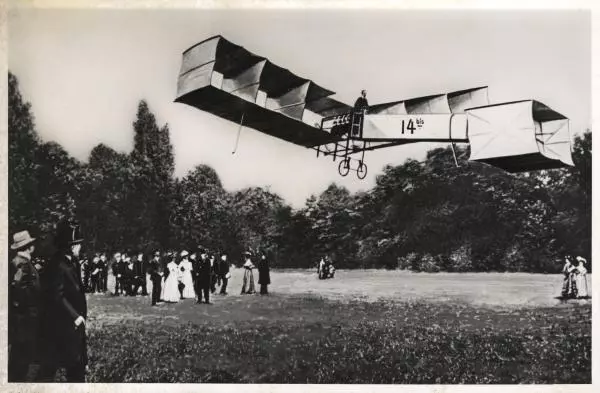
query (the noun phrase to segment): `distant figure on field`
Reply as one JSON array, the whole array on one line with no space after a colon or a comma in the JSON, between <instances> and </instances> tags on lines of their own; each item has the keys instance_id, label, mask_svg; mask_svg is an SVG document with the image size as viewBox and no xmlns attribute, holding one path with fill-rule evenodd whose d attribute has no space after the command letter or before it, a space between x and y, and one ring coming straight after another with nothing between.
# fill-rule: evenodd
<instances>
[{"instance_id":1,"label":"distant figure on field","mask_svg":"<svg viewBox=\"0 0 600 393\"><path fill-rule=\"evenodd\" d=\"M201 304L204 296L204 303L210 304L210 294L212 273L212 269L210 259L209 261L207 250L201 248L200 253L199 268L198 268L196 281L197 283L197 288L196 292L197 300L197 304Z\"/></svg>"},{"instance_id":2,"label":"distant figure on field","mask_svg":"<svg viewBox=\"0 0 600 393\"><path fill-rule=\"evenodd\" d=\"M322 256L318 264L318 278L320 279L324 279L325 269L325 258L323 257Z\"/></svg>"},{"instance_id":3,"label":"distant figure on field","mask_svg":"<svg viewBox=\"0 0 600 393\"><path fill-rule=\"evenodd\" d=\"M122 253L118 252L114 254L114 258L111 265L113 274L115 278L115 286L114 295L119 296L124 290L123 269L124 265L121 254Z\"/></svg>"},{"instance_id":4,"label":"distant figure on field","mask_svg":"<svg viewBox=\"0 0 600 393\"><path fill-rule=\"evenodd\" d=\"M230 265L227 259L227 254L222 253L221 258L219 262L219 266L218 271L221 283L220 294L225 295L227 294L227 288L228 282L231 277L230 269Z\"/></svg>"},{"instance_id":5,"label":"distant figure on field","mask_svg":"<svg viewBox=\"0 0 600 393\"><path fill-rule=\"evenodd\" d=\"M562 272L564 276L563 283L562 292L561 294L563 298L575 298L577 295L577 288L574 275L576 268L572 262L572 259L570 255L565 256L565 263L563 267Z\"/></svg>"},{"instance_id":6,"label":"distant figure on field","mask_svg":"<svg viewBox=\"0 0 600 393\"><path fill-rule=\"evenodd\" d=\"M134 283L134 289L132 290L136 296L141 286L142 292L142 296L148 296L147 287L147 263L144 254L140 251L134 259L134 276L135 274Z\"/></svg>"},{"instance_id":7,"label":"distant figure on field","mask_svg":"<svg viewBox=\"0 0 600 393\"><path fill-rule=\"evenodd\" d=\"M587 270L585 266L586 262L585 258L579 256L576 258L579 263L576 269L576 273L575 278L577 290L577 298L587 298L589 295L587 279Z\"/></svg>"},{"instance_id":8,"label":"distant figure on field","mask_svg":"<svg viewBox=\"0 0 600 393\"><path fill-rule=\"evenodd\" d=\"M148 271L152 284L152 297L151 304L152 306L157 305L160 301L162 282L162 268L160 258L160 252L156 251L153 259L149 262Z\"/></svg>"},{"instance_id":9,"label":"distant figure on field","mask_svg":"<svg viewBox=\"0 0 600 393\"><path fill-rule=\"evenodd\" d=\"M261 259L258 264L259 278L258 282L260 286L260 295L264 295L268 294L268 285L271 283L270 278L270 270L269 263L264 253L261 255Z\"/></svg>"},{"instance_id":10,"label":"distant figure on field","mask_svg":"<svg viewBox=\"0 0 600 393\"><path fill-rule=\"evenodd\" d=\"M243 284L241 294L254 294L255 292L254 276L252 271L255 267L251 259L251 255L248 251L244 254L246 259L243 265L244 271Z\"/></svg>"},{"instance_id":11,"label":"distant figure on field","mask_svg":"<svg viewBox=\"0 0 600 393\"><path fill-rule=\"evenodd\" d=\"M210 289L211 293L215 293L218 279L218 275L217 273L218 269L218 265L216 262L215 254L211 253L210 256L211 273L211 277L210 281L211 281Z\"/></svg>"},{"instance_id":12,"label":"distant figure on field","mask_svg":"<svg viewBox=\"0 0 600 393\"><path fill-rule=\"evenodd\" d=\"M181 296L179 292L178 285L178 278L179 267L173 258L167 265L167 271L164 273L168 274L165 280L162 297L165 302L178 302Z\"/></svg>"},{"instance_id":13,"label":"distant figure on field","mask_svg":"<svg viewBox=\"0 0 600 393\"><path fill-rule=\"evenodd\" d=\"M188 260L188 251L183 251L182 256L183 258L179 266L182 273L182 282L184 286L182 294L182 298L187 299L194 299L196 296L194 289L194 281L192 276L193 272L193 264Z\"/></svg>"},{"instance_id":14,"label":"distant figure on field","mask_svg":"<svg viewBox=\"0 0 600 393\"><path fill-rule=\"evenodd\" d=\"M105 253L101 253L100 256L99 267L101 272L100 275L100 292L105 293L107 290L107 285L108 267L107 258Z\"/></svg>"},{"instance_id":15,"label":"distant figure on field","mask_svg":"<svg viewBox=\"0 0 600 393\"><path fill-rule=\"evenodd\" d=\"M328 276L330 278L334 278L335 272L335 268L331 259L328 259L328 266L327 264Z\"/></svg>"}]
</instances>

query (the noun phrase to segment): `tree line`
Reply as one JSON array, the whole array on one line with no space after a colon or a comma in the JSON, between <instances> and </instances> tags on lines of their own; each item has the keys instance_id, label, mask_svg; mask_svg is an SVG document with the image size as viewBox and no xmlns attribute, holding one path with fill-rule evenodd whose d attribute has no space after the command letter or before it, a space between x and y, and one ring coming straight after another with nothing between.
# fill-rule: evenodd
<instances>
[{"instance_id":1,"label":"tree line","mask_svg":"<svg viewBox=\"0 0 600 393\"><path fill-rule=\"evenodd\" d=\"M9 72L9 129L9 233L25 229L42 240L39 253L52 253L52 229L63 218L77 218L85 232L87 251L145 251L192 248L200 245L216 250L226 250L235 261L246 250L260 250L269 254L274 268L313 268L322 255L329 255L339 268L381 268L420 271L495 271L558 272L564 254L578 254L591 260L591 130L575 138L573 152L575 167L556 170L511 174L484 164L468 161L468 148L457 150L458 168L449 148L432 149L422 162L409 159L400 165L384 167L373 188L365 192L352 193L333 183L320 194L311 196L302 208L294 209L279 196L264 187L251 187L234 191L225 190L216 171L207 165L199 165L182 178L174 177L174 156L167 123L160 127L145 100L139 103L133 129L134 147L130 153L119 152L103 144L93 147L87 162L78 161L56 142L43 142L37 134L31 105L22 98L16 76Z\"/></svg>"}]
</instances>

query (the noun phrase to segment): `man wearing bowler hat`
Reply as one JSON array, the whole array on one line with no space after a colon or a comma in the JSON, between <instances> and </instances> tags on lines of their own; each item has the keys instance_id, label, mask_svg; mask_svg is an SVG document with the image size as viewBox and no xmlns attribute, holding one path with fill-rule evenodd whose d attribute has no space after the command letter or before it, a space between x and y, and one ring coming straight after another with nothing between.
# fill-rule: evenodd
<instances>
[{"instance_id":1,"label":"man wearing bowler hat","mask_svg":"<svg viewBox=\"0 0 600 393\"><path fill-rule=\"evenodd\" d=\"M29 365L35 362L37 353L37 343L39 328L39 318L41 295L40 275L32 263L32 254L35 248L34 244L35 240L26 230L14 234L11 249L17 253L9 265L9 277L10 283L8 296L9 300L8 317L8 382L25 382L29 369Z\"/></svg>"},{"instance_id":2,"label":"man wearing bowler hat","mask_svg":"<svg viewBox=\"0 0 600 393\"><path fill-rule=\"evenodd\" d=\"M78 261L82 240L79 225L68 221L62 221L57 227L55 242L57 252L48 265L43 280L46 303L43 321L44 343L45 352L40 372L40 380L44 382L53 381L58 368L62 367L66 368L66 377L68 382L85 382L85 370L87 362L86 324L87 314L87 303L80 275Z\"/></svg>"}]
</instances>

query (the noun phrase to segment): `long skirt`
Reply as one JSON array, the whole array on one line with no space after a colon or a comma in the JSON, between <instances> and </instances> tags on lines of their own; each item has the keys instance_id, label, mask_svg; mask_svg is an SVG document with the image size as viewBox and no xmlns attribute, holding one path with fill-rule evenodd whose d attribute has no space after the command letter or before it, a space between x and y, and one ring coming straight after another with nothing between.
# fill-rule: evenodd
<instances>
[{"instance_id":1,"label":"long skirt","mask_svg":"<svg viewBox=\"0 0 600 393\"><path fill-rule=\"evenodd\" d=\"M178 287L178 280L175 274L170 274L166 279L163 288L163 295L162 297L164 301L169 302L178 302L180 299L180 295Z\"/></svg>"},{"instance_id":2,"label":"long skirt","mask_svg":"<svg viewBox=\"0 0 600 393\"><path fill-rule=\"evenodd\" d=\"M575 279L577 290L577 297L581 298L585 298L589 296L588 290L587 275L588 274L578 274Z\"/></svg>"},{"instance_id":3,"label":"long skirt","mask_svg":"<svg viewBox=\"0 0 600 393\"><path fill-rule=\"evenodd\" d=\"M562 297L565 298L576 298L578 293L576 279L574 275L570 274L564 277L562 292Z\"/></svg>"},{"instance_id":4,"label":"long skirt","mask_svg":"<svg viewBox=\"0 0 600 393\"><path fill-rule=\"evenodd\" d=\"M254 294L255 292L254 276L253 275L252 269L245 269L243 280L243 286L241 292L241 294Z\"/></svg>"},{"instance_id":5,"label":"long skirt","mask_svg":"<svg viewBox=\"0 0 600 393\"><path fill-rule=\"evenodd\" d=\"M194 289L194 284L191 272L190 271L186 271L183 276L183 277L182 281L185 286L183 292L183 298L190 299L188 298L194 299L196 295Z\"/></svg>"}]
</instances>

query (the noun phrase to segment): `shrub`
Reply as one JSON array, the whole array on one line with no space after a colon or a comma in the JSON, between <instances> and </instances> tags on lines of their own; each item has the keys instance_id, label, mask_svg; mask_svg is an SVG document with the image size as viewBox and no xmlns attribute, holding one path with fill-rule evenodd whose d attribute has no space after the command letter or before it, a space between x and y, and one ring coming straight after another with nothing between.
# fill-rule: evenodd
<instances>
[{"instance_id":1,"label":"shrub","mask_svg":"<svg viewBox=\"0 0 600 393\"><path fill-rule=\"evenodd\" d=\"M416 271L423 272L433 273L434 272L438 272L441 270L440 263L440 256L433 256L429 254L424 254L420 259L417 265Z\"/></svg>"}]
</instances>

